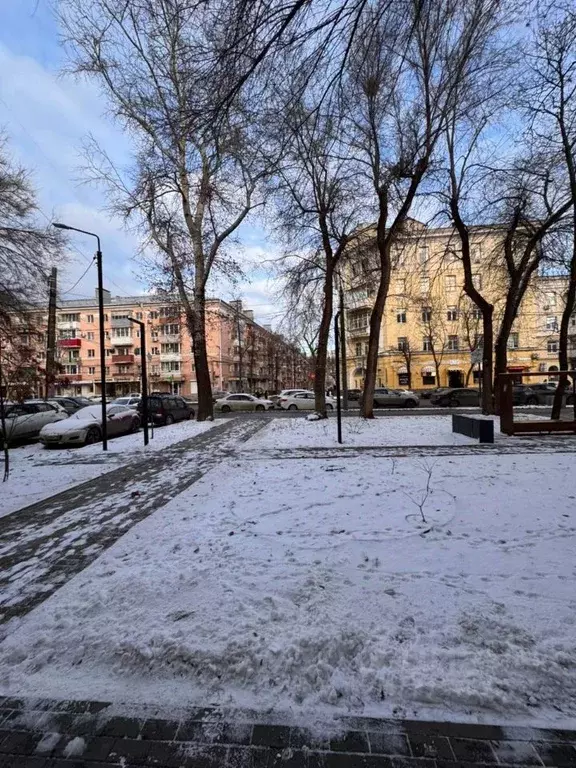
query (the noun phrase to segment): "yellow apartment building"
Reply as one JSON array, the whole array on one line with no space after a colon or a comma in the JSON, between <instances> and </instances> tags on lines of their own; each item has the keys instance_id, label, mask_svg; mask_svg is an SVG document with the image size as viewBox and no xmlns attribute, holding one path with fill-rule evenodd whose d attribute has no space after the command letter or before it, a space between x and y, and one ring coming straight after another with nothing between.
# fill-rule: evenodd
<instances>
[{"instance_id":1,"label":"yellow apartment building","mask_svg":"<svg viewBox=\"0 0 576 768\"><path fill-rule=\"evenodd\" d=\"M422 388L475 385L480 377L482 334L481 313L463 292L463 270L459 253L459 238L451 227L432 228L415 220L409 220L399 244L394 248L391 283L380 333L377 386ZM554 372L558 370L558 349L559 329L567 280L562 276L536 275L525 297L509 340L508 367L509 372ZM369 239L374 236L367 229L362 247L349 254L343 269L347 334L347 378L349 387L363 389L369 334L369 320L378 283L377 255ZM479 290L494 306L494 331L497 335L504 304L506 281L500 254L503 234L497 227L477 226L471 232L474 281ZM576 359L576 315L571 320L573 335L571 351Z\"/></svg>"}]
</instances>

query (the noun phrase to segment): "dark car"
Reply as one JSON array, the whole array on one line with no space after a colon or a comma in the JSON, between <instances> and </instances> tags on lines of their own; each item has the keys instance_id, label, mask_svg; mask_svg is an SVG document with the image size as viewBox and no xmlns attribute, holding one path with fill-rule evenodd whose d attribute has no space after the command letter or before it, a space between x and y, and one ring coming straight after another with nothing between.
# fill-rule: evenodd
<instances>
[{"instance_id":1,"label":"dark car","mask_svg":"<svg viewBox=\"0 0 576 768\"><path fill-rule=\"evenodd\" d=\"M479 406L479 390L471 388L446 388L435 393L431 396L430 401L433 405L444 407L475 406Z\"/></svg>"},{"instance_id":2,"label":"dark car","mask_svg":"<svg viewBox=\"0 0 576 768\"><path fill-rule=\"evenodd\" d=\"M514 385L513 390L513 403L516 405L552 405L557 387L555 383L550 382L546 383L537 383L529 385ZM573 395L570 384L565 388L563 398L564 404L569 405L573 404Z\"/></svg>"},{"instance_id":3,"label":"dark car","mask_svg":"<svg viewBox=\"0 0 576 768\"><path fill-rule=\"evenodd\" d=\"M420 397L424 399L431 399L435 395L448 389L447 387L436 387L438 388L423 390L419 392Z\"/></svg>"},{"instance_id":4,"label":"dark car","mask_svg":"<svg viewBox=\"0 0 576 768\"><path fill-rule=\"evenodd\" d=\"M155 424L164 425L168 425L178 421L195 418L195 411L191 404L185 400L181 396L161 393L156 393L148 396L148 408L149 416ZM142 415L142 402L138 406L138 412Z\"/></svg>"},{"instance_id":5,"label":"dark car","mask_svg":"<svg viewBox=\"0 0 576 768\"><path fill-rule=\"evenodd\" d=\"M359 401L361 397L362 393L362 389L348 389L348 400L351 401Z\"/></svg>"},{"instance_id":6,"label":"dark car","mask_svg":"<svg viewBox=\"0 0 576 768\"><path fill-rule=\"evenodd\" d=\"M57 403L70 415L76 412L82 408L94 405L94 402L84 397L78 396L57 396L49 398L49 401Z\"/></svg>"}]
</instances>

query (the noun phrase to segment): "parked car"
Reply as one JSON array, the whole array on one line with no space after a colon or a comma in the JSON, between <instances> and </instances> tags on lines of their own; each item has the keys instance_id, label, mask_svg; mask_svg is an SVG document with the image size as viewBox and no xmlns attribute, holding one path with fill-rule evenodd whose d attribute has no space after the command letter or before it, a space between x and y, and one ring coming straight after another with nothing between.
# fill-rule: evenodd
<instances>
[{"instance_id":1,"label":"parked car","mask_svg":"<svg viewBox=\"0 0 576 768\"><path fill-rule=\"evenodd\" d=\"M78 411L64 421L45 426L40 433L40 440L45 446L54 445L85 445L97 442L102 439L102 414L100 405L91 405ZM134 410L121 405L110 404L106 408L107 437L112 437L133 432L138 432L140 425L140 418Z\"/></svg>"},{"instance_id":2,"label":"parked car","mask_svg":"<svg viewBox=\"0 0 576 768\"><path fill-rule=\"evenodd\" d=\"M215 410L225 413L233 411L262 411L274 409L274 403L270 400L261 399L249 394L243 393L235 393L219 399L215 403Z\"/></svg>"},{"instance_id":3,"label":"parked car","mask_svg":"<svg viewBox=\"0 0 576 768\"><path fill-rule=\"evenodd\" d=\"M119 397L113 400L111 404L122 405L137 410L141 399L140 395L135 396L127 396Z\"/></svg>"},{"instance_id":4,"label":"parked car","mask_svg":"<svg viewBox=\"0 0 576 768\"><path fill-rule=\"evenodd\" d=\"M148 398L148 413L154 424L162 425L166 426L182 420L193 419L195 415L195 411L194 407L180 396L167 393L153 393ZM141 400L137 408L141 417L142 409L143 404Z\"/></svg>"},{"instance_id":5,"label":"parked car","mask_svg":"<svg viewBox=\"0 0 576 768\"><path fill-rule=\"evenodd\" d=\"M409 390L400 390L380 387L375 389L374 394L374 408L403 407L408 408L417 407L419 404L419 397L413 392Z\"/></svg>"},{"instance_id":6,"label":"parked car","mask_svg":"<svg viewBox=\"0 0 576 768\"><path fill-rule=\"evenodd\" d=\"M276 407L280 407L279 402L282 397L290 396L296 393L305 392L309 390L299 389L287 389L283 390L278 394L271 395L269 398L275 405Z\"/></svg>"},{"instance_id":7,"label":"parked car","mask_svg":"<svg viewBox=\"0 0 576 768\"><path fill-rule=\"evenodd\" d=\"M313 392L309 391L302 392L297 392L291 395L281 397L279 403L280 408L284 410L314 410L315 404L315 396ZM326 395L326 410L330 411L336 408L337 400Z\"/></svg>"},{"instance_id":8,"label":"parked car","mask_svg":"<svg viewBox=\"0 0 576 768\"><path fill-rule=\"evenodd\" d=\"M444 407L478 406L480 402L479 390L472 388L446 388L433 394L430 400L433 405Z\"/></svg>"},{"instance_id":9,"label":"parked car","mask_svg":"<svg viewBox=\"0 0 576 768\"><path fill-rule=\"evenodd\" d=\"M212 398L214 404L218 399L221 399L225 397L229 394L227 391L217 389L213 389L212 392Z\"/></svg>"},{"instance_id":10,"label":"parked car","mask_svg":"<svg viewBox=\"0 0 576 768\"><path fill-rule=\"evenodd\" d=\"M351 401L359 401L361 397L362 393L362 389L356 389L352 388L354 389L348 389L348 400Z\"/></svg>"},{"instance_id":11,"label":"parked car","mask_svg":"<svg viewBox=\"0 0 576 768\"><path fill-rule=\"evenodd\" d=\"M43 401L34 401L5 406L5 414L6 434L7 442L29 438L37 436L43 428L55 422L60 422L68 419L68 415L62 409ZM4 437L0 420L0 437Z\"/></svg>"},{"instance_id":12,"label":"parked car","mask_svg":"<svg viewBox=\"0 0 576 768\"><path fill-rule=\"evenodd\" d=\"M443 387L436 387L438 388L429 389L420 391L419 396L423 399L431 399L433 395L446 390L449 388Z\"/></svg>"},{"instance_id":13,"label":"parked car","mask_svg":"<svg viewBox=\"0 0 576 768\"><path fill-rule=\"evenodd\" d=\"M70 415L83 408L93 404L93 401L81 396L54 396L46 399L52 404L57 403Z\"/></svg>"},{"instance_id":14,"label":"parked car","mask_svg":"<svg viewBox=\"0 0 576 768\"><path fill-rule=\"evenodd\" d=\"M545 383L525 384L515 384L513 387L513 403L516 405L552 405L557 387L556 383L550 382ZM565 387L563 398L565 406L573 404L573 395L571 382L567 385L569 386Z\"/></svg>"}]
</instances>

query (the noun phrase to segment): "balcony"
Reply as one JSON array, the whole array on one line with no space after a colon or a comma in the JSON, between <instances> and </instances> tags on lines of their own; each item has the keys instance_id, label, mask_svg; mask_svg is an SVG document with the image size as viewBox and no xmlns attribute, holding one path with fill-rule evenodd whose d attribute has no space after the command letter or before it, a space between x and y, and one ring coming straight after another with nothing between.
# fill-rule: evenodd
<instances>
[{"instance_id":1,"label":"balcony","mask_svg":"<svg viewBox=\"0 0 576 768\"><path fill-rule=\"evenodd\" d=\"M57 375L57 381L61 383L65 381L77 382L82 380L82 374L72 374L62 373Z\"/></svg>"},{"instance_id":2,"label":"balcony","mask_svg":"<svg viewBox=\"0 0 576 768\"><path fill-rule=\"evenodd\" d=\"M181 341L180 334L158 334L158 341L161 343L178 343Z\"/></svg>"},{"instance_id":3,"label":"balcony","mask_svg":"<svg viewBox=\"0 0 576 768\"><path fill-rule=\"evenodd\" d=\"M370 332L368 323L366 325L359 327L354 328L348 327L347 331L350 336L364 336L369 335Z\"/></svg>"},{"instance_id":4,"label":"balcony","mask_svg":"<svg viewBox=\"0 0 576 768\"><path fill-rule=\"evenodd\" d=\"M179 353L160 353L160 361L163 362L182 361L182 355Z\"/></svg>"},{"instance_id":5,"label":"balcony","mask_svg":"<svg viewBox=\"0 0 576 768\"><path fill-rule=\"evenodd\" d=\"M114 346L133 346L134 344L132 337L128 336L114 336L113 333L110 337L110 343Z\"/></svg>"},{"instance_id":6,"label":"balcony","mask_svg":"<svg viewBox=\"0 0 576 768\"><path fill-rule=\"evenodd\" d=\"M159 381L179 381L183 380L183 373L174 371L175 372L166 371L162 371L159 376Z\"/></svg>"},{"instance_id":7,"label":"balcony","mask_svg":"<svg viewBox=\"0 0 576 768\"><path fill-rule=\"evenodd\" d=\"M56 326L57 330L71 330L76 331L80 329L80 322L74 321L57 321Z\"/></svg>"},{"instance_id":8,"label":"balcony","mask_svg":"<svg viewBox=\"0 0 576 768\"><path fill-rule=\"evenodd\" d=\"M114 364L127 363L132 364L135 360L135 356L132 354L124 354L126 355L120 354L122 355L111 355L111 362Z\"/></svg>"},{"instance_id":9,"label":"balcony","mask_svg":"<svg viewBox=\"0 0 576 768\"><path fill-rule=\"evenodd\" d=\"M67 338L63 339L58 339L58 346L61 348L80 348L82 342L80 338Z\"/></svg>"}]
</instances>

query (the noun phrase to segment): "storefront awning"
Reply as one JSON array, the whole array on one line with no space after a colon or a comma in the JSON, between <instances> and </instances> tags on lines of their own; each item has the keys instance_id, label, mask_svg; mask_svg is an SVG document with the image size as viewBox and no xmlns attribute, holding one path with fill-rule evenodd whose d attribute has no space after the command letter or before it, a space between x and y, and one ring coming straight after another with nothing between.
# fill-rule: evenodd
<instances>
[{"instance_id":1,"label":"storefront awning","mask_svg":"<svg viewBox=\"0 0 576 768\"><path fill-rule=\"evenodd\" d=\"M435 375L435 368L432 366L427 365L429 366L423 366L421 370L422 375Z\"/></svg>"},{"instance_id":2,"label":"storefront awning","mask_svg":"<svg viewBox=\"0 0 576 768\"><path fill-rule=\"evenodd\" d=\"M407 374L408 372L407 367L405 366L401 366L401 367L397 369L397 374L401 375L403 374Z\"/></svg>"}]
</instances>

